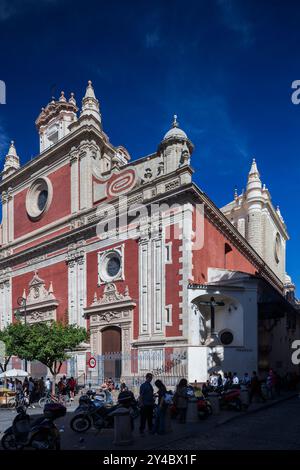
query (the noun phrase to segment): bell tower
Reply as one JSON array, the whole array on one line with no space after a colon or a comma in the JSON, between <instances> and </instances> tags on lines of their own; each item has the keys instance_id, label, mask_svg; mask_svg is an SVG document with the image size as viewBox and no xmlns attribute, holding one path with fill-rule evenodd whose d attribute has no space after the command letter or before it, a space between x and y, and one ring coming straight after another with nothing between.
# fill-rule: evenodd
<instances>
[{"instance_id":1,"label":"bell tower","mask_svg":"<svg viewBox=\"0 0 300 470\"><path fill-rule=\"evenodd\" d=\"M77 113L78 109L76 103L73 92L67 102L67 100L63 91L58 101L53 98L51 102L44 108L42 108L41 112L36 121L36 126L40 136L40 152L42 152L53 145L68 134L70 132L69 125L77 120Z\"/></svg>"}]
</instances>

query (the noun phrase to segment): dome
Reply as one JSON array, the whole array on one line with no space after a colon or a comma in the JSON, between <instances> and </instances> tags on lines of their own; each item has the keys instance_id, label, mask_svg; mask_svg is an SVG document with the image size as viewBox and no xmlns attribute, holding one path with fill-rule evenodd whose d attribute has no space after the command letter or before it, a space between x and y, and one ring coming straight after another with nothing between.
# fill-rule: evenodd
<instances>
[{"instance_id":1,"label":"dome","mask_svg":"<svg viewBox=\"0 0 300 470\"><path fill-rule=\"evenodd\" d=\"M178 137L176 138L187 139L187 135L186 134L183 130L178 127L177 117L178 116L174 115L174 120L172 126L172 127L165 135L163 140Z\"/></svg>"}]
</instances>

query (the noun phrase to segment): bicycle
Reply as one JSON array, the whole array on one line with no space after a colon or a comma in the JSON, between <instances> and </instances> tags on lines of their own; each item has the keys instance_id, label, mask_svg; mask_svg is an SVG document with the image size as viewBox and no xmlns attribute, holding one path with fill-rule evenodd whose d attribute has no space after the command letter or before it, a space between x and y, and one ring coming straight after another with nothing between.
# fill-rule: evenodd
<instances>
[{"instance_id":1,"label":"bicycle","mask_svg":"<svg viewBox=\"0 0 300 470\"><path fill-rule=\"evenodd\" d=\"M68 397L63 395L59 395L57 396L50 393L51 394L48 394L43 397L41 397L38 403L41 408L43 408L46 404L53 403L57 403L61 404L65 406L69 406L71 405L71 401Z\"/></svg>"}]
</instances>

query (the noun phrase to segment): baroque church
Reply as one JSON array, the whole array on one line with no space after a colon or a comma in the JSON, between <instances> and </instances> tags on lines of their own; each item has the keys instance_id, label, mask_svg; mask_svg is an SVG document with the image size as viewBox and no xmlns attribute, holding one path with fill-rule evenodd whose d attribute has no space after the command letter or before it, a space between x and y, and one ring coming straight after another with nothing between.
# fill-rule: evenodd
<instances>
[{"instance_id":1,"label":"baroque church","mask_svg":"<svg viewBox=\"0 0 300 470\"><path fill-rule=\"evenodd\" d=\"M193 144L174 118L174 122L153 153L133 161L126 147L113 145L103 129L100 107L91 82L88 83L80 112L72 93L68 100L63 92L58 100L53 99L41 112L36 121L41 153L22 166L13 141L6 156L0 186L2 201L2 222L0 228L0 329L15 321L16 309L28 323L56 321L79 325L89 330L89 341L70 353L70 360L65 363L62 372L78 376L85 375L96 381L108 376L129 381L151 371L170 383L182 375L190 381L204 382L211 371L262 372L273 366L281 374L293 369L291 342L300 335L299 305L295 297L295 287L286 272L285 254L288 237L287 229L279 209L274 207L268 189L262 184L257 165L254 159L247 178L245 191L239 195L235 192L233 201L219 209L193 181ZM30 366L31 375L47 375L34 361ZM90 357L95 358L96 367L90 368ZM19 358L12 358L12 365L19 365ZM133 207L134 211L129 215L127 207ZM21 308L18 304L20 297L24 300ZM161 209L157 212L150 210L155 206Z\"/></svg>"}]
</instances>

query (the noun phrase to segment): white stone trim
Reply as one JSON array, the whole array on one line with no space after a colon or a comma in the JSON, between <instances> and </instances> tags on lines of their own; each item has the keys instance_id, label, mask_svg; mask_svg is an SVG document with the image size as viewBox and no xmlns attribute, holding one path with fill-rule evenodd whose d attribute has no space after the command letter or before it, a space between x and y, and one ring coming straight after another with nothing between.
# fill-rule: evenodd
<instances>
[{"instance_id":1,"label":"white stone trim","mask_svg":"<svg viewBox=\"0 0 300 470\"><path fill-rule=\"evenodd\" d=\"M78 212L79 210L79 164L77 156L73 156L70 161L71 171L71 211L73 214Z\"/></svg>"},{"instance_id":2,"label":"white stone trim","mask_svg":"<svg viewBox=\"0 0 300 470\"><path fill-rule=\"evenodd\" d=\"M98 252L97 256L98 258L98 286L105 284L108 282L114 282L120 280L125 280L125 263L124 244L121 245L115 246L107 250ZM117 275L111 277L106 271L107 258L115 254L119 258L120 262L120 269Z\"/></svg>"},{"instance_id":3,"label":"white stone trim","mask_svg":"<svg viewBox=\"0 0 300 470\"><path fill-rule=\"evenodd\" d=\"M164 297L163 276L164 278L164 256L162 238L160 237L152 240L152 282L153 293L152 297L154 301L153 304L153 308L150 310L154 312L153 324L153 334L162 334L163 330L163 319ZM151 286L151 280L149 279L148 281Z\"/></svg>"},{"instance_id":4,"label":"white stone trim","mask_svg":"<svg viewBox=\"0 0 300 470\"><path fill-rule=\"evenodd\" d=\"M9 242L13 241L14 237L14 202L13 197L10 192L8 195L8 242Z\"/></svg>"},{"instance_id":5,"label":"white stone trim","mask_svg":"<svg viewBox=\"0 0 300 470\"><path fill-rule=\"evenodd\" d=\"M7 278L0 281L0 329L2 330L12 322L12 297L11 278Z\"/></svg>"},{"instance_id":6,"label":"white stone trim","mask_svg":"<svg viewBox=\"0 0 300 470\"><path fill-rule=\"evenodd\" d=\"M140 301L139 314L139 331L140 335L149 335L150 331L149 318L149 292L148 273L150 269L151 256L150 247L150 239L140 240L139 245L139 297Z\"/></svg>"}]
</instances>

